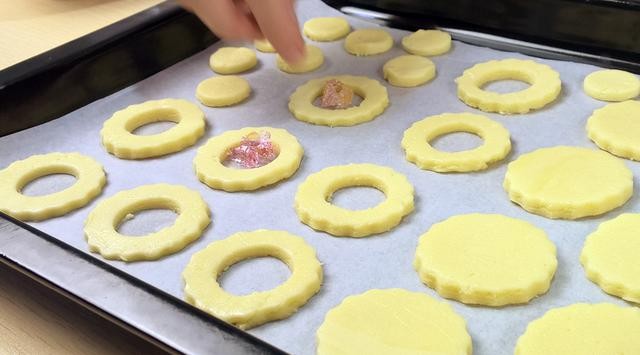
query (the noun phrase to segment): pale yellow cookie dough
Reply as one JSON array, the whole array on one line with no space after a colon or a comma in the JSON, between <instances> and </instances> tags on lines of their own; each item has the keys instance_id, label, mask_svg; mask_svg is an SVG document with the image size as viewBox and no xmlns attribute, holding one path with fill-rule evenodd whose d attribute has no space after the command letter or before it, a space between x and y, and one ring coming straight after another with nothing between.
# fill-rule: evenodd
<instances>
[{"instance_id":1,"label":"pale yellow cookie dough","mask_svg":"<svg viewBox=\"0 0 640 355\"><path fill-rule=\"evenodd\" d=\"M249 48L241 47L223 47L218 49L215 53L211 55L209 63L212 70L217 73L222 74L235 74L243 72L253 68L257 63L257 57L255 51Z\"/></svg>"},{"instance_id":2,"label":"pale yellow cookie dough","mask_svg":"<svg viewBox=\"0 0 640 355\"><path fill-rule=\"evenodd\" d=\"M640 161L640 101L626 101L625 102L609 104L602 108L595 110L587 123L587 131L589 138L597 144L600 148L618 156L636 161Z\"/></svg>"},{"instance_id":3,"label":"pale yellow cookie dough","mask_svg":"<svg viewBox=\"0 0 640 355\"><path fill-rule=\"evenodd\" d=\"M390 168L372 164L350 164L346 165L329 167L308 176L298 188L295 198L294 206L297 214L302 222L317 230L325 231L335 236L348 237L363 237L388 231L399 224L403 217L409 214L414 209L414 189L405 176L398 173ZM385 194L386 199L374 207L361 210L353 210L342 208L331 203L331 198L334 192L342 188L361 186L374 187Z\"/></svg>"},{"instance_id":4,"label":"pale yellow cookie dough","mask_svg":"<svg viewBox=\"0 0 640 355\"><path fill-rule=\"evenodd\" d=\"M430 60L423 57L412 55L405 55L396 57L386 62L383 67L383 76L391 85L402 87L413 87L421 85L433 79L436 73L436 68L434 63Z\"/></svg>"},{"instance_id":5,"label":"pale yellow cookie dough","mask_svg":"<svg viewBox=\"0 0 640 355\"><path fill-rule=\"evenodd\" d=\"M510 152L511 148L510 134L501 124L484 116L468 113L446 113L441 115L431 116L415 123L405 131L401 145L405 151L407 160L414 163L422 169L431 170L438 172L467 172L487 169L491 163L501 160ZM474 149L456 152L447 152L438 150L431 146L430 142L437 137L454 132L467 132L477 135L483 139L484 143L480 146Z\"/></svg>"},{"instance_id":6,"label":"pale yellow cookie dough","mask_svg":"<svg viewBox=\"0 0 640 355\"><path fill-rule=\"evenodd\" d=\"M374 355L403 354L441 354L470 355L472 351L472 340L467 331L465 320L454 311L447 303L441 302L424 294L400 289L374 289L361 294L347 297L337 306L329 311L317 332L317 355L357 355L361 354Z\"/></svg>"},{"instance_id":7,"label":"pale yellow cookie dough","mask_svg":"<svg viewBox=\"0 0 640 355\"><path fill-rule=\"evenodd\" d=\"M210 216L208 206L199 194L195 191L179 185L157 184L142 186L132 189L119 192L112 196L99 202L90 213L85 221L84 232L91 252L97 252L107 259L117 259L129 262L141 260L155 260L178 251L199 238L204 230L210 224ZM174 224L159 231L142 236L129 236L121 234L117 230L119 224L129 215L148 209L169 209L178 214Z\"/></svg>"},{"instance_id":8,"label":"pale yellow cookie dough","mask_svg":"<svg viewBox=\"0 0 640 355\"><path fill-rule=\"evenodd\" d=\"M547 65L538 63L531 60L511 59L494 60L478 64L464 71L462 76L456 79L458 96L464 103L472 107L488 112L495 112L503 114L519 114L526 113L532 110L539 109L554 101L559 95L561 91L561 82L558 72ZM531 84L527 89L509 93L499 93L481 89L486 83L500 80L518 80Z\"/></svg>"},{"instance_id":9,"label":"pale yellow cookie dough","mask_svg":"<svg viewBox=\"0 0 640 355\"><path fill-rule=\"evenodd\" d=\"M589 279L600 286L605 292L635 303L640 304L640 214L631 214L627 213L601 224L598 229L587 237L581 255L580 260Z\"/></svg>"},{"instance_id":10,"label":"pale yellow cookie dough","mask_svg":"<svg viewBox=\"0 0 640 355\"><path fill-rule=\"evenodd\" d=\"M434 225L420 238L414 261L414 267L425 284L434 289L443 297L455 299L464 303L494 306L524 303L539 295L546 293L557 268L556 247L547 237L546 233L528 222L496 214L469 214L454 216Z\"/></svg>"},{"instance_id":11,"label":"pale yellow cookie dough","mask_svg":"<svg viewBox=\"0 0 640 355\"><path fill-rule=\"evenodd\" d=\"M402 38L402 47L409 53L422 56L435 56L443 54L449 51L451 47L451 35L446 32L438 30L419 30Z\"/></svg>"},{"instance_id":12,"label":"pale yellow cookie dough","mask_svg":"<svg viewBox=\"0 0 640 355\"><path fill-rule=\"evenodd\" d=\"M633 195L633 174L621 160L601 151L577 147L557 146L537 150L522 155L508 165L503 185L511 200L530 212L550 218L577 219L582 217L600 215L622 205Z\"/></svg>"},{"instance_id":13,"label":"pale yellow cookie dough","mask_svg":"<svg viewBox=\"0 0 640 355\"><path fill-rule=\"evenodd\" d=\"M324 56L322 52L318 47L310 45L306 45L306 50L304 59L300 62L295 64L290 64L285 61L278 53L276 57L276 62L277 66L281 71L294 74L310 72L316 70L323 64L324 60Z\"/></svg>"},{"instance_id":14,"label":"pale yellow cookie dough","mask_svg":"<svg viewBox=\"0 0 640 355\"><path fill-rule=\"evenodd\" d=\"M563 355L611 355L616 354L623 355L631 355L640 354L640 309L632 307L622 307L608 303L592 304L579 303L568 306L551 310L529 324L525 332L518 340L515 350L515 355L550 355L554 354Z\"/></svg>"},{"instance_id":15,"label":"pale yellow cookie dough","mask_svg":"<svg viewBox=\"0 0 640 355\"><path fill-rule=\"evenodd\" d=\"M195 171L200 181L212 188L231 192L236 191L247 191L270 185L287 178L294 174L299 166L304 152L302 147L294 136L283 129L267 127L248 127L238 130L234 130L225 132L208 140L203 146L199 148L196 156L193 161ZM232 148L240 144L243 138L254 132L260 132L265 131L269 133L274 144L278 149L278 155L276 159L261 167L250 169L238 169L223 165L227 152Z\"/></svg>"},{"instance_id":16,"label":"pale yellow cookie dough","mask_svg":"<svg viewBox=\"0 0 640 355\"><path fill-rule=\"evenodd\" d=\"M583 83L583 88L586 93L593 98L605 101L623 101L632 99L640 95L640 79L634 75L628 72L620 70L598 70L586 76Z\"/></svg>"},{"instance_id":17,"label":"pale yellow cookie dough","mask_svg":"<svg viewBox=\"0 0 640 355\"><path fill-rule=\"evenodd\" d=\"M162 100L154 100L130 106L113 114L109 119L105 121L100 132L103 144L108 152L120 158L127 159L141 159L165 155L179 151L194 144L204 133L205 127L204 113L194 104L188 101L180 99L164 99ZM176 122L175 126L161 133L150 135L137 135L132 132L137 128L147 124L162 121Z\"/></svg>"},{"instance_id":18,"label":"pale yellow cookie dough","mask_svg":"<svg viewBox=\"0 0 640 355\"><path fill-rule=\"evenodd\" d=\"M303 31L306 36L312 40L317 41L334 41L344 37L350 32L350 26L347 20L341 17L318 17L306 21L303 26Z\"/></svg>"},{"instance_id":19,"label":"pale yellow cookie dough","mask_svg":"<svg viewBox=\"0 0 640 355\"><path fill-rule=\"evenodd\" d=\"M227 76L217 76L206 79L199 84L196 89L196 96L201 103L207 106L214 107L222 107L236 104L248 98L251 92L251 88L248 82L241 77L233 75Z\"/></svg>"},{"instance_id":20,"label":"pale yellow cookie dough","mask_svg":"<svg viewBox=\"0 0 640 355\"><path fill-rule=\"evenodd\" d=\"M100 194L106 181L105 174L102 165L90 157L77 153L51 153L40 155L34 155L26 159L14 162L0 171L0 211L22 221L37 221L59 216L84 206ZM21 193L22 189L33 180L52 174L66 174L73 175L77 180L72 186L57 192L40 196L29 196Z\"/></svg>"},{"instance_id":21,"label":"pale yellow cookie dough","mask_svg":"<svg viewBox=\"0 0 640 355\"><path fill-rule=\"evenodd\" d=\"M393 39L389 33L382 29L360 29L352 32L347 36L344 43L344 47L348 53L358 56L366 56L380 54L389 51L393 46Z\"/></svg>"},{"instance_id":22,"label":"pale yellow cookie dough","mask_svg":"<svg viewBox=\"0 0 640 355\"><path fill-rule=\"evenodd\" d=\"M320 288L323 277L322 266L316 256L315 250L301 238L283 231L257 230L258 231L237 233L225 239L213 242L204 249L194 254L183 272L185 297L188 302L198 308L242 329L248 329L270 321L287 318L308 301ZM228 268L234 264L246 259L267 256L278 258L290 268L291 275L285 282L270 290L239 296L228 293L218 283L217 278Z\"/></svg>"},{"instance_id":23,"label":"pale yellow cookie dough","mask_svg":"<svg viewBox=\"0 0 640 355\"><path fill-rule=\"evenodd\" d=\"M325 77L311 80L296 89L289 99L289 109L295 117L299 120L319 125L333 126L351 126L372 120L383 112L389 104L387 89L376 80L361 76L342 75ZM355 94L363 98L362 102L356 106L344 109L327 109L314 105L314 101L321 95L326 82L331 79L336 79L351 88Z\"/></svg>"},{"instance_id":24,"label":"pale yellow cookie dough","mask_svg":"<svg viewBox=\"0 0 640 355\"><path fill-rule=\"evenodd\" d=\"M254 41L254 45L257 50L261 52L268 53L275 53L276 51L275 49L267 39L262 39L260 40L256 40Z\"/></svg>"}]
</instances>

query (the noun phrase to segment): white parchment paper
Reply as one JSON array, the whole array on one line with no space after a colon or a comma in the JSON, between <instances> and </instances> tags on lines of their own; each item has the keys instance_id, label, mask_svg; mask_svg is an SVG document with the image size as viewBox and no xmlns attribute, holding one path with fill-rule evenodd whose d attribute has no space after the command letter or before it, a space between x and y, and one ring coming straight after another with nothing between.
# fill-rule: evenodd
<instances>
[{"instance_id":1,"label":"white parchment paper","mask_svg":"<svg viewBox=\"0 0 640 355\"><path fill-rule=\"evenodd\" d=\"M464 174L440 174L421 170L405 160L400 144L404 130L425 116L447 112L479 112L458 101L454 80L465 69L479 62L510 57L523 58L528 56L454 42L451 53L433 58L439 74L431 83L417 88L405 89L391 86L382 79L381 66L389 59L404 53L398 42L407 32L389 29L396 41L395 47L387 53L370 57L354 57L343 51L343 42L313 43L324 51L325 63L318 71L300 75L284 74L276 68L274 55L258 52L259 66L242 76L250 82L254 92L247 101L235 107L214 109L200 105L206 114L208 125L207 133L192 148L164 157L139 161L121 160L107 153L100 144L99 133L102 123L116 111L135 103L170 97L195 101L195 88L199 82L213 75L208 66L209 55L226 43L219 43L145 80L51 122L0 139L0 168L31 155L59 151L84 153L100 161L108 174L108 183L102 195L87 206L65 216L31 224L82 251L88 252L82 229L84 219L97 202L119 191L153 183L182 184L200 192L212 210L213 222L200 239L180 252L157 261L128 263L111 261L106 262L179 298L183 298L181 273L192 254L209 244L237 232L263 228L286 230L302 237L317 250L318 257L324 264L325 281L319 293L290 318L254 328L251 333L287 351L297 354L315 353L315 333L326 312L340 303L344 297L371 289L398 287L420 292L441 299L434 291L422 284L412 266L417 240L432 224L453 215L472 212L497 213L526 220L545 230L558 249L559 266L549 292L525 305L500 308L476 307L447 300L466 320L476 354L510 354L528 323L550 309L578 302L625 302L606 294L587 280L579 263L579 254L585 237L600 223L622 213L640 210L640 199L636 195L622 207L599 217L573 221L552 220L531 214L511 203L501 186L507 163L524 152L555 145L571 145L595 148L585 134L585 124L592 111L605 104L587 96L581 89L583 77L597 68L589 65L539 59L561 73L563 89L560 99L546 108L529 114L509 116L485 114L506 126L512 134L513 150L506 160L483 172ZM298 221L292 206L296 187L310 174L328 166L360 162L369 162L391 167L406 175L415 187L417 209L389 233L362 239L338 238L311 229ZM210 189L197 180L192 167L196 149L212 136L246 126L270 126L284 128L298 137L305 150L305 157L297 173L291 178L272 187L253 192L227 193ZM383 114L370 122L352 127L332 128L311 125L295 120L287 108L288 96L307 80L332 74L364 75L381 81L388 89L391 104ZM242 270L245 282L261 279L261 288L286 280L286 269L258 261L248 274L245 265L230 270ZM312 17L340 14L317 0L297 1L300 24ZM459 137L440 141L440 147L456 148L468 147L471 142ZM375 25L351 18L353 28L375 27ZM640 173L640 163L626 161L637 177ZM344 202L362 195L345 193L340 199ZM253 285L234 285L249 291Z\"/></svg>"}]
</instances>

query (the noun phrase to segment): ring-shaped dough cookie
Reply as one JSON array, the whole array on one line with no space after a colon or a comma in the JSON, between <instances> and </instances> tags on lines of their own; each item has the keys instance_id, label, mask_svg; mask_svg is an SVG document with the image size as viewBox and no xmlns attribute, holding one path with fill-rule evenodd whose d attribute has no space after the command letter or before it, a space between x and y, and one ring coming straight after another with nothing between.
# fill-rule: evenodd
<instances>
[{"instance_id":1,"label":"ring-shaped dough cookie","mask_svg":"<svg viewBox=\"0 0 640 355\"><path fill-rule=\"evenodd\" d=\"M640 80L634 75L628 72L620 70L598 70L586 76L583 83L583 88L586 93L593 98L605 101L623 101L632 99L640 95Z\"/></svg>"},{"instance_id":2,"label":"ring-shaped dough cookie","mask_svg":"<svg viewBox=\"0 0 640 355\"><path fill-rule=\"evenodd\" d=\"M306 36L312 40L324 42L327 41L334 41L344 37L351 31L350 26L347 20L341 17L318 17L306 21L303 26L303 31Z\"/></svg>"},{"instance_id":3,"label":"ring-shaped dough cookie","mask_svg":"<svg viewBox=\"0 0 640 355\"><path fill-rule=\"evenodd\" d=\"M323 277L322 266L316 256L315 250L299 237L283 231L258 230L251 232L239 232L225 239L213 242L204 249L194 254L183 272L185 298L190 304L242 329L248 329L270 321L286 318L307 302L320 288ZM268 256L278 258L290 267L291 275L285 282L270 290L257 292L241 296L230 294L221 287L217 279L225 270L234 264L245 259Z\"/></svg>"},{"instance_id":4,"label":"ring-shaped dough cookie","mask_svg":"<svg viewBox=\"0 0 640 355\"><path fill-rule=\"evenodd\" d=\"M443 54L449 51L451 47L451 35L446 32L438 30L419 30L402 38L402 47L409 53L421 56L435 56Z\"/></svg>"},{"instance_id":5,"label":"ring-shaped dough cookie","mask_svg":"<svg viewBox=\"0 0 640 355\"><path fill-rule=\"evenodd\" d=\"M414 163L422 169L430 170L438 172L466 172L486 169L492 163L503 159L511 150L510 134L501 124L484 116L468 113L446 113L441 115L431 116L415 123L405 131L401 145L405 151L407 160ZM482 145L474 149L456 152L448 152L437 150L428 143L437 137L454 132L468 132L479 136L485 141Z\"/></svg>"},{"instance_id":6,"label":"ring-shaped dough cookie","mask_svg":"<svg viewBox=\"0 0 640 355\"><path fill-rule=\"evenodd\" d=\"M600 148L618 156L636 161L640 161L640 102L631 100L619 103L608 104L604 107L596 110L588 120L587 125L587 131L589 138L597 144Z\"/></svg>"},{"instance_id":7,"label":"ring-shaped dough cookie","mask_svg":"<svg viewBox=\"0 0 640 355\"><path fill-rule=\"evenodd\" d=\"M436 68L434 63L427 58L414 55L404 55L388 60L383 66L383 76L392 85L400 87L413 87L421 85L433 79L436 73Z\"/></svg>"},{"instance_id":8,"label":"ring-shaped dough cookie","mask_svg":"<svg viewBox=\"0 0 640 355\"><path fill-rule=\"evenodd\" d=\"M328 126L332 127L337 126L351 126L372 120L384 111L389 104L387 89L376 80L361 76L355 76L343 75L341 76L332 76L311 80L296 89L294 93L290 96L289 105L289 109L295 117L299 120L314 124ZM354 93L364 99L358 106L343 109L327 109L320 107L314 105L314 101L321 95L326 82L331 79L336 79L353 89Z\"/></svg>"},{"instance_id":9,"label":"ring-shaped dough cookie","mask_svg":"<svg viewBox=\"0 0 640 355\"><path fill-rule=\"evenodd\" d=\"M150 260L155 260L167 255L175 253L200 237L204 229L210 224L210 213L207 205L197 192L179 185L156 184L142 186L129 190L121 191L110 197L101 201L97 205L90 213L85 221L84 232L91 252L97 252L107 259L117 259L125 261ZM130 214L149 209L169 209L178 214L174 224L159 231L142 236L129 236L119 233L116 229L119 223L125 219Z\"/></svg>"},{"instance_id":10,"label":"ring-shaped dough cookie","mask_svg":"<svg viewBox=\"0 0 640 355\"><path fill-rule=\"evenodd\" d=\"M51 153L42 155L35 155L23 160L14 162L4 169L0 170L0 211L22 221L38 221L62 215L86 205L101 192L106 180L102 165L90 157L77 153ZM41 177L52 174L66 174L73 175L77 180L72 186L57 192L40 196L28 196L21 193L22 189L30 182Z\"/></svg>"},{"instance_id":11,"label":"ring-shaped dough cookie","mask_svg":"<svg viewBox=\"0 0 640 355\"><path fill-rule=\"evenodd\" d=\"M275 49L270 42L266 39L262 39L260 40L256 40L254 41L254 45L257 50L261 52L268 53L275 53L276 51Z\"/></svg>"},{"instance_id":12,"label":"ring-shaped dough cookie","mask_svg":"<svg viewBox=\"0 0 640 355\"><path fill-rule=\"evenodd\" d=\"M344 43L344 47L347 52L353 55L362 56L377 55L389 51L393 46L393 39L389 33L382 29L359 29L348 34Z\"/></svg>"},{"instance_id":13,"label":"ring-shaped dough cookie","mask_svg":"<svg viewBox=\"0 0 640 355\"><path fill-rule=\"evenodd\" d=\"M222 47L212 54L209 61L209 65L213 71L219 74L237 74L249 70L256 66L257 62L256 52L249 48L241 47Z\"/></svg>"},{"instance_id":14,"label":"ring-shaped dough cookie","mask_svg":"<svg viewBox=\"0 0 640 355\"><path fill-rule=\"evenodd\" d=\"M290 64L285 61L278 53L276 56L276 63L278 68L282 71L287 73L296 74L309 72L313 71L317 69L323 64L324 60L324 56L320 48L310 45L306 45L306 53L304 59L298 63L294 64Z\"/></svg>"},{"instance_id":15,"label":"ring-shaped dough cookie","mask_svg":"<svg viewBox=\"0 0 640 355\"><path fill-rule=\"evenodd\" d=\"M351 164L347 165L329 167L308 176L304 182L299 186L296 194L294 207L301 221L314 229L324 231L335 236L348 237L363 237L387 231L399 224L403 217L413 211L414 205L414 189L405 176L387 167L370 164ZM339 189L360 186L374 187L385 194L386 199L374 207L361 210L354 210L346 209L330 203L333 193Z\"/></svg>"},{"instance_id":16,"label":"ring-shaped dough cookie","mask_svg":"<svg viewBox=\"0 0 640 355\"><path fill-rule=\"evenodd\" d=\"M210 107L222 107L236 104L248 98L251 92L251 88L248 82L240 76L229 75L227 76L217 76L206 79L199 84L196 89L196 96L201 103Z\"/></svg>"},{"instance_id":17,"label":"ring-shaped dough cookie","mask_svg":"<svg viewBox=\"0 0 640 355\"><path fill-rule=\"evenodd\" d=\"M205 125L204 113L193 103L180 99L164 99L162 100L154 100L130 106L113 114L104 124L100 132L103 144L108 152L120 158L127 159L141 159L160 156L179 151L194 144L204 133ZM150 135L138 135L131 133L137 128L147 124L161 121L176 122L175 126L161 133Z\"/></svg>"},{"instance_id":18,"label":"ring-shaped dough cookie","mask_svg":"<svg viewBox=\"0 0 640 355\"><path fill-rule=\"evenodd\" d=\"M558 72L547 65L538 63L531 60L508 59L498 61L494 60L477 64L463 72L463 75L456 79L458 96L466 105L488 112L495 112L503 114L513 114L524 113L543 107L556 99L561 91L561 82ZM531 86L521 91L502 94L481 89L484 85L490 82L509 79L523 81Z\"/></svg>"},{"instance_id":19,"label":"ring-shaped dough cookie","mask_svg":"<svg viewBox=\"0 0 640 355\"><path fill-rule=\"evenodd\" d=\"M196 156L193 161L195 170L199 180L211 188L224 190L229 192L254 190L277 182L293 175L300 165L304 150L295 137L283 129L267 127L248 127L238 130L234 130L225 132L208 140L203 146L199 148ZM250 169L237 169L223 165L227 152L232 148L240 144L243 138L253 132L260 132L265 131L269 133L272 141L277 148L279 153L276 159L261 167Z\"/></svg>"}]
</instances>

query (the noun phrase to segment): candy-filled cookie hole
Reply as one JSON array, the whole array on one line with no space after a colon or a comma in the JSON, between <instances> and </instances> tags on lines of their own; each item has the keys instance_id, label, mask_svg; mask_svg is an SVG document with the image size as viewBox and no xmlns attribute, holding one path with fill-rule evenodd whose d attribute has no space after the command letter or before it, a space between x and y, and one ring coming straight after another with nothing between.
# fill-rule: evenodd
<instances>
[{"instance_id":1,"label":"candy-filled cookie hole","mask_svg":"<svg viewBox=\"0 0 640 355\"><path fill-rule=\"evenodd\" d=\"M440 151L447 152L457 152L471 150L480 147L484 142L482 138L474 133L464 132L449 132L434 138L428 142L431 146Z\"/></svg>"},{"instance_id":2,"label":"candy-filled cookie hole","mask_svg":"<svg viewBox=\"0 0 640 355\"><path fill-rule=\"evenodd\" d=\"M489 81L480 86L482 90L496 93L503 94L518 92L530 88L531 84L524 80L512 79L506 79L502 80L495 80Z\"/></svg>"},{"instance_id":3,"label":"candy-filled cookie hole","mask_svg":"<svg viewBox=\"0 0 640 355\"><path fill-rule=\"evenodd\" d=\"M179 114L176 110L168 108L163 108L142 112L128 121L125 128L134 135L139 135L146 136L160 134L176 126L180 119Z\"/></svg>"},{"instance_id":4,"label":"candy-filled cookie hole","mask_svg":"<svg viewBox=\"0 0 640 355\"><path fill-rule=\"evenodd\" d=\"M335 110L346 109L346 108L357 107L361 104L364 99L365 98L361 96L354 93L352 99L351 104L345 107L323 107L322 104L322 95L318 96L313 102L313 105L320 108Z\"/></svg>"},{"instance_id":5,"label":"candy-filled cookie hole","mask_svg":"<svg viewBox=\"0 0 640 355\"><path fill-rule=\"evenodd\" d=\"M367 186L354 186L352 187L348 187L342 188L334 192L327 200L333 204L339 207L351 210L362 210L374 207L383 202L386 198L385 194L376 188Z\"/></svg>"},{"instance_id":6,"label":"candy-filled cookie hole","mask_svg":"<svg viewBox=\"0 0 640 355\"><path fill-rule=\"evenodd\" d=\"M166 228L171 226L175 223L178 216L173 210L162 208L155 208L153 209L147 209L128 213L122 220L116 229L121 234L128 236L142 236L158 232Z\"/></svg>"},{"instance_id":7,"label":"candy-filled cookie hole","mask_svg":"<svg viewBox=\"0 0 640 355\"><path fill-rule=\"evenodd\" d=\"M313 101L313 105L324 109L337 110L350 108L359 106L364 99L364 93L357 88L353 88L336 79L328 79L325 83L321 90Z\"/></svg>"},{"instance_id":8,"label":"candy-filled cookie hole","mask_svg":"<svg viewBox=\"0 0 640 355\"><path fill-rule=\"evenodd\" d=\"M218 278L218 282L224 290L232 294L240 296L273 289L282 284L290 277L291 272L285 263L277 258L271 257L257 257L238 262L232 265L221 275Z\"/></svg>"},{"instance_id":9,"label":"candy-filled cookie hole","mask_svg":"<svg viewBox=\"0 0 640 355\"><path fill-rule=\"evenodd\" d=\"M65 173L54 173L35 178L28 182L18 190L24 195L29 196L42 196L51 194L62 191L72 186L76 183L77 179L74 175Z\"/></svg>"},{"instance_id":10,"label":"candy-filled cookie hole","mask_svg":"<svg viewBox=\"0 0 640 355\"><path fill-rule=\"evenodd\" d=\"M276 159L280 152L279 146L271 139L271 135L266 131L260 132L252 132L242 138L241 142L234 146L228 148L221 158L222 164L227 167L239 169L252 169L261 167L270 163Z\"/></svg>"}]
</instances>

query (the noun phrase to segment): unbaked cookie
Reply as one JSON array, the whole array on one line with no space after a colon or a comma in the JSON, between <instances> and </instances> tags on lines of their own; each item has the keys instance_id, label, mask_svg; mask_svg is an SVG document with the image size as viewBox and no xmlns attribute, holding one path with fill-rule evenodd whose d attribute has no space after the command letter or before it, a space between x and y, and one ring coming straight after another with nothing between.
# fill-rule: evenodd
<instances>
[{"instance_id":1,"label":"unbaked cookie","mask_svg":"<svg viewBox=\"0 0 640 355\"><path fill-rule=\"evenodd\" d=\"M391 85L402 87L413 87L421 85L433 79L436 73L436 68L434 63L430 60L423 57L412 55L404 55L392 59L386 62L383 67L383 76Z\"/></svg>"},{"instance_id":2,"label":"unbaked cookie","mask_svg":"<svg viewBox=\"0 0 640 355\"><path fill-rule=\"evenodd\" d=\"M549 148L544 148L522 155L508 165L503 185L511 200L530 212L551 218L575 219L602 214L622 205L633 195L633 174L621 160L601 151L577 147L558 146Z\"/></svg>"},{"instance_id":3,"label":"unbaked cookie","mask_svg":"<svg viewBox=\"0 0 640 355\"><path fill-rule=\"evenodd\" d=\"M366 56L379 54L389 51L393 46L393 39L389 33L382 29L360 29L352 32L345 38L344 47L348 53L358 56Z\"/></svg>"},{"instance_id":4,"label":"unbaked cookie","mask_svg":"<svg viewBox=\"0 0 640 355\"><path fill-rule=\"evenodd\" d=\"M316 70L323 64L324 60L324 56L322 52L318 47L310 45L306 45L306 50L304 59L300 62L295 64L290 64L285 61L278 53L276 57L276 62L277 66L281 71L294 74L310 72Z\"/></svg>"},{"instance_id":5,"label":"unbaked cookie","mask_svg":"<svg viewBox=\"0 0 640 355\"><path fill-rule=\"evenodd\" d=\"M640 102L636 101L625 101L625 102L609 104L602 108L595 110L587 123L587 131L589 138L597 144L602 149L621 157L633 160L640 161Z\"/></svg>"},{"instance_id":6,"label":"unbaked cookie","mask_svg":"<svg viewBox=\"0 0 640 355\"><path fill-rule=\"evenodd\" d=\"M335 41L347 35L350 31L350 26L346 19L339 17L318 17L306 21L303 26L303 33L309 38L315 41Z\"/></svg>"},{"instance_id":7,"label":"unbaked cookie","mask_svg":"<svg viewBox=\"0 0 640 355\"><path fill-rule=\"evenodd\" d=\"M447 303L441 302L424 294L400 289L386 289L382 290L370 290L362 294L347 297L337 306L329 311L317 332L317 355L349 355L364 354L371 355L402 354L454 354L459 355L472 353L472 340L466 329L466 322Z\"/></svg>"},{"instance_id":8,"label":"unbaked cookie","mask_svg":"<svg viewBox=\"0 0 640 355\"><path fill-rule=\"evenodd\" d=\"M443 54L449 51L451 47L451 35L446 32L438 30L419 30L402 38L402 46L409 53L422 56L434 56Z\"/></svg>"},{"instance_id":9,"label":"unbaked cookie","mask_svg":"<svg viewBox=\"0 0 640 355\"><path fill-rule=\"evenodd\" d=\"M218 49L215 53L211 55L209 63L212 70L217 73L222 74L235 74L246 71L253 68L257 63L257 57L255 51L249 48L241 47L223 47Z\"/></svg>"},{"instance_id":10,"label":"unbaked cookie","mask_svg":"<svg viewBox=\"0 0 640 355\"><path fill-rule=\"evenodd\" d=\"M254 45L257 50L261 52L268 53L275 53L276 51L275 49L270 42L266 39L262 39L260 40L256 40L254 41Z\"/></svg>"},{"instance_id":11,"label":"unbaked cookie","mask_svg":"<svg viewBox=\"0 0 640 355\"><path fill-rule=\"evenodd\" d=\"M620 70L598 70L586 76L583 83L583 89L588 95L596 99L606 101L623 101L635 98L640 94L640 79L631 73Z\"/></svg>"},{"instance_id":12,"label":"unbaked cookie","mask_svg":"<svg viewBox=\"0 0 640 355\"><path fill-rule=\"evenodd\" d=\"M248 82L241 77L233 75L229 75L227 76L219 76L206 79L199 84L196 89L196 96L201 103L207 106L214 107L220 107L234 105L248 98L251 92L251 88Z\"/></svg>"}]
</instances>

